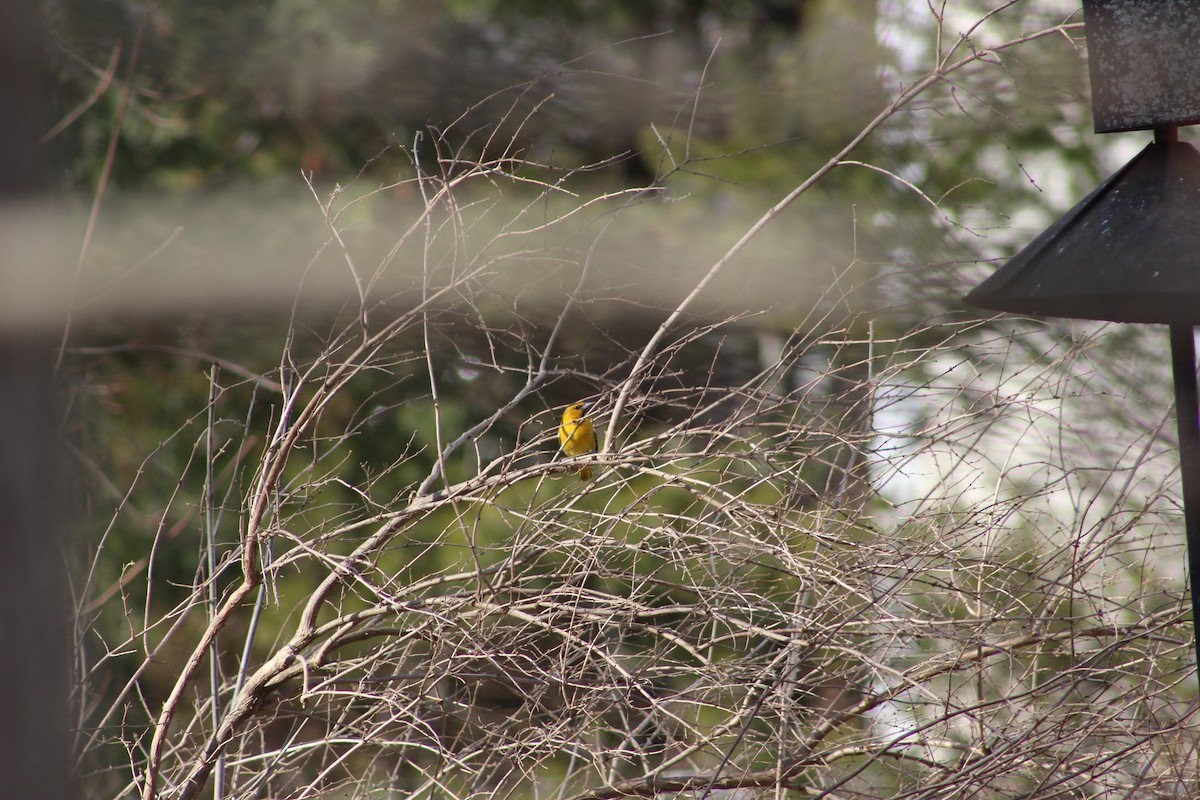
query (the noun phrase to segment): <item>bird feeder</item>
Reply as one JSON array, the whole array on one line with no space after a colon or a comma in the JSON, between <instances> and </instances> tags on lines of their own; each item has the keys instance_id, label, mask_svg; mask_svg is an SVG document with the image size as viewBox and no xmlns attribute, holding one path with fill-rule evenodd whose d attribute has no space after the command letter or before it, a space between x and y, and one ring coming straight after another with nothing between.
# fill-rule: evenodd
<instances>
[{"instance_id":1,"label":"bird feeder","mask_svg":"<svg viewBox=\"0 0 1200 800\"><path fill-rule=\"evenodd\" d=\"M1156 137L1135 157L965 297L966 303L993 310L1058 317L1169 325L1179 441L1187 547L1197 659L1200 665L1200 593L1195 588L1200 575L1200 408L1198 404L1194 326L1200 323L1200 150L1177 139L1178 126L1200 123L1200 62L1196 59L1195 42L1200 41L1200 0L1087 0L1083 2L1096 133L1153 129Z\"/></svg>"}]
</instances>

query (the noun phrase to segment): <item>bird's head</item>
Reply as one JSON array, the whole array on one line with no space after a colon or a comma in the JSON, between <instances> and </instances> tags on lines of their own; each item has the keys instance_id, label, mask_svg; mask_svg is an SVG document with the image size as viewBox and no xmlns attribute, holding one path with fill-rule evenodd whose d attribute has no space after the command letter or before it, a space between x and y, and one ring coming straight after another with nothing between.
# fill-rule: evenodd
<instances>
[{"instance_id":1,"label":"bird's head","mask_svg":"<svg viewBox=\"0 0 1200 800\"><path fill-rule=\"evenodd\" d=\"M563 422L568 422L580 419L584 414L586 409L590 404L585 401L580 401L566 407L563 414Z\"/></svg>"}]
</instances>

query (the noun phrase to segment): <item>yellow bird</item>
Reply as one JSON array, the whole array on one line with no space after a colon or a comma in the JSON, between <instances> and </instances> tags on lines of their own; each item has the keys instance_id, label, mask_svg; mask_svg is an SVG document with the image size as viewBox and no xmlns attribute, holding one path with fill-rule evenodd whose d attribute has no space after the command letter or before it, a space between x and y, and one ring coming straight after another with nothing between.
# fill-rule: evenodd
<instances>
[{"instance_id":1,"label":"yellow bird","mask_svg":"<svg viewBox=\"0 0 1200 800\"><path fill-rule=\"evenodd\" d=\"M588 403L581 401L566 407L563 413L559 434L560 446L566 456L577 456L595 452L597 448L597 439L593 423L583 415ZM579 471L580 479L586 481L592 479L592 470L586 466Z\"/></svg>"}]
</instances>

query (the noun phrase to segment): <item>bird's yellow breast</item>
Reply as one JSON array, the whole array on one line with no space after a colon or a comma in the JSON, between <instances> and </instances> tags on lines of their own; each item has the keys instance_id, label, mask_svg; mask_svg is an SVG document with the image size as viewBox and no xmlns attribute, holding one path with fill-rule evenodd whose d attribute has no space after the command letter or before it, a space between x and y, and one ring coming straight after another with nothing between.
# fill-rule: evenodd
<instances>
[{"instance_id":1,"label":"bird's yellow breast","mask_svg":"<svg viewBox=\"0 0 1200 800\"><path fill-rule=\"evenodd\" d=\"M567 407L563 413L562 422L558 432L561 447L564 453L570 456L581 455L595 451L597 446L596 434L592 422L584 416L584 403L580 402Z\"/></svg>"}]
</instances>

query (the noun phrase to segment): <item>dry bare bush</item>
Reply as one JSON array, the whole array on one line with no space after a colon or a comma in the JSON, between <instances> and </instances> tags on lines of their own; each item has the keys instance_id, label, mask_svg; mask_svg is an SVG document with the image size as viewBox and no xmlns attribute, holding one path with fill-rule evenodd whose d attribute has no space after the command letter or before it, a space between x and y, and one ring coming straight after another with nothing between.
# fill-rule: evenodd
<instances>
[{"instance_id":1,"label":"dry bare bush","mask_svg":"<svg viewBox=\"0 0 1200 800\"><path fill-rule=\"evenodd\" d=\"M850 260L831 264L817 300L783 332L755 320L764 309L708 295L778 218L900 111L964 71L995 68L1009 49L1072 30L1063 24L980 49L965 35L923 79L909 84L850 144L762 216L688 285L664 284L665 308L632 289L642 273L613 266L637 232L621 226L639 214L665 214L657 186L580 199L573 171L550 183L517 153L491 147L481 162L456 158L448 136L412 150L414 177L366 196L315 191L333 254L358 299L334 320L294 314L272 372L213 361L208 403L183 413L176 434L112 491L117 509L91 538L92 565L79 582L79 747L93 797L497 797L802 796L836 798L1188 797L1198 789L1198 728L1167 386L1159 332L976 319L921 305L920 290L934 273ZM603 440L588 484L554 450L560 404L588 395ZM385 254L365 262L347 219L399 190L421 201ZM175 441L187 442L175 500L153 516L138 509L139 484ZM152 532L151 547L113 576L101 572L112 532L126 525ZM194 553L182 587L158 576L181 571L163 554ZM201 534L191 550L171 543L190 530Z\"/></svg>"}]
</instances>

